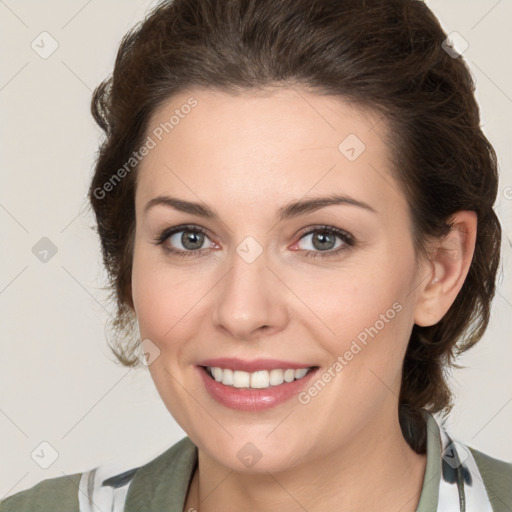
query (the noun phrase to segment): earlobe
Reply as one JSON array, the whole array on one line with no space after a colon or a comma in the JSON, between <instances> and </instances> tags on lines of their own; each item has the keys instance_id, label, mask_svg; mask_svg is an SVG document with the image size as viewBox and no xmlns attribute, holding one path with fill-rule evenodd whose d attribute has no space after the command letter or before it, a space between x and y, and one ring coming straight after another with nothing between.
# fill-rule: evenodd
<instances>
[{"instance_id":1,"label":"earlobe","mask_svg":"<svg viewBox=\"0 0 512 512\"><path fill-rule=\"evenodd\" d=\"M477 214L472 211L459 211L448 220L453 227L448 234L436 241L431 249L428 263L431 271L429 276L419 291L416 304L414 322L420 326L432 326L441 320L455 300L464 282L470 267L475 247L477 227Z\"/></svg>"}]
</instances>

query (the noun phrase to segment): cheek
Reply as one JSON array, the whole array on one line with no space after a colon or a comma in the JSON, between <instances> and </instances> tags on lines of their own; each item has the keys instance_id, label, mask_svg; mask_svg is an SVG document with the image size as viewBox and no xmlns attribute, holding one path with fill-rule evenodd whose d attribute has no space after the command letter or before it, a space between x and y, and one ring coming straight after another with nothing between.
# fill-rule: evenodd
<instances>
[{"instance_id":1,"label":"cheek","mask_svg":"<svg viewBox=\"0 0 512 512\"><path fill-rule=\"evenodd\" d=\"M198 317L204 317L204 311L203 300L208 291L214 284L214 280L210 283L208 276L200 272L191 270L184 267L172 267L166 264L154 250L148 250L138 247L136 242L132 272L132 291L134 306L140 330L141 339L149 338L162 350L177 350L180 345L180 340L188 340L199 324Z\"/></svg>"},{"instance_id":2,"label":"cheek","mask_svg":"<svg viewBox=\"0 0 512 512\"><path fill-rule=\"evenodd\" d=\"M198 291L194 286L194 280L184 272L164 265L156 259L153 251L144 252L136 243L132 271L132 288L133 300L139 326L141 340L149 339L158 349L157 355L148 368L156 388L166 406L178 424L189 431L194 423L190 418L187 411L197 412L197 406L191 398L194 394L194 390L188 387L186 392L180 384L190 378L183 374L183 370L191 359L190 349L186 343L197 324L193 308L198 300Z\"/></svg>"},{"instance_id":3,"label":"cheek","mask_svg":"<svg viewBox=\"0 0 512 512\"><path fill-rule=\"evenodd\" d=\"M156 261L152 252L145 250L141 246L143 242L136 241L135 246L132 273L132 296L142 338L148 338L159 345L161 341L183 315L183 297L178 298L182 288L176 280L173 272L165 271L160 263Z\"/></svg>"},{"instance_id":4,"label":"cheek","mask_svg":"<svg viewBox=\"0 0 512 512\"><path fill-rule=\"evenodd\" d=\"M404 258L399 267L393 257L372 257L354 263L341 271L327 271L315 274L314 278L302 274L301 278L296 277L294 290L299 297L303 297L309 309L307 315L309 327L314 329L313 336L330 355L333 361L343 355L352 367L370 366L391 375L401 367L401 360L406 348L413 322L412 296L410 293L415 271L414 257Z\"/></svg>"}]
</instances>

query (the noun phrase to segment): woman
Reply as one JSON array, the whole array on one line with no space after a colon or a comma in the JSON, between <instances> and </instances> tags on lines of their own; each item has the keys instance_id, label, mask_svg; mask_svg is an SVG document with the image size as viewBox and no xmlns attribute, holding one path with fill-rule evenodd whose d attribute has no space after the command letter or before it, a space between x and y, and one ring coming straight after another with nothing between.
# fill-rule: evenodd
<instances>
[{"instance_id":1,"label":"woman","mask_svg":"<svg viewBox=\"0 0 512 512\"><path fill-rule=\"evenodd\" d=\"M95 89L92 114L107 135L98 157L90 190L106 265L118 305L115 327L124 335L114 351L124 365L147 364L162 401L188 436L148 464L120 474L106 474L101 468L43 482L4 501L2 510L100 510L151 511L276 510L483 511L512 509L512 465L453 441L432 415L449 413L452 403L444 372L456 355L476 344L487 326L499 257L501 227L492 208L497 194L496 154L481 130L471 77L462 59L446 43L446 34L425 4L415 0L206 0L164 2L121 43L112 78Z\"/></svg>"}]
</instances>

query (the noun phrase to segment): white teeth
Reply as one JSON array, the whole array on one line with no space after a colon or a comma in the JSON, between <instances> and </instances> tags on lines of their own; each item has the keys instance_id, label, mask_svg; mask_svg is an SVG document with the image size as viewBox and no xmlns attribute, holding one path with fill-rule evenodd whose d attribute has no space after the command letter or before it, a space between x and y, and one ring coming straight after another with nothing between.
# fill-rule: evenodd
<instances>
[{"instance_id":1,"label":"white teeth","mask_svg":"<svg viewBox=\"0 0 512 512\"><path fill-rule=\"evenodd\" d=\"M226 370L222 370L222 383L226 385L233 385L234 381L234 378L233 371L229 369L224 369Z\"/></svg>"},{"instance_id":2,"label":"white teeth","mask_svg":"<svg viewBox=\"0 0 512 512\"><path fill-rule=\"evenodd\" d=\"M230 369L225 369L218 367L207 367L207 371L216 381L228 386L232 386L236 388L243 388L264 389L273 386L281 385L285 382L291 382L294 380L303 378L311 368L293 369L274 369L269 371L263 370L251 373L243 371L234 371Z\"/></svg>"},{"instance_id":3,"label":"white teeth","mask_svg":"<svg viewBox=\"0 0 512 512\"><path fill-rule=\"evenodd\" d=\"M274 369L270 371L269 376L269 384L273 386L282 384L284 381L284 371L280 369Z\"/></svg>"},{"instance_id":4,"label":"white teeth","mask_svg":"<svg viewBox=\"0 0 512 512\"><path fill-rule=\"evenodd\" d=\"M215 367L210 369L214 378L217 382L221 382L223 373L222 369L218 367Z\"/></svg>"},{"instance_id":5,"label":"white teeth","mask_svg":"<svg viewBox=\"0 0 512 512\"><path fill-rule=\"evenodd\" d=\"M258 389L265 388L269 387L269 371L258 371L251 374L250 381L250 387Z\"/></svg>"},{"instance_id":6,"label":"white teeth","mask_svg":"<svg viewBox=\"0 0 512 512\"><path fill-rule=\"evenodd\" d=\"M299 379L303 377L307 374L308 369L297 369L299 370L295 370L295 379Z\"/></svg>"},{"instance_id":7,"label":"white teeth","mask_svg":"<svg viewBox=\"0 0 512 512\"><path fill-rule=\"evenodd\" d=\"M237 388L250 387L250 374L246 372L240 371L234 371L233 376L233 386ZM223 374L225 371L227 370L223 370Z\"/></svg>"},{"instance_id":8,"label":"white teeth","mask_svg":"<svg viewBox=\"0 0 512 512\"><path fill-rule=\"evenodd\" d=\"M292 382L295 378L295 371L292 369L286 369L284 372L284 378L285 382Z\"/></svg>"}]
</instances>

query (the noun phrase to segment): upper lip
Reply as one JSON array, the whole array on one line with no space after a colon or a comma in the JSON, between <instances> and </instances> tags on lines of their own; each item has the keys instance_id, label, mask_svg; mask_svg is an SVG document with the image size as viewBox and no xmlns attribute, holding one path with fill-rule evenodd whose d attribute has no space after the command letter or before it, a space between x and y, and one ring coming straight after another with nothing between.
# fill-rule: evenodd
<instances>
[{"instance_id":1,"label":"upper lip","mask_svg":"<svg viewBox=\"0 0 512 512\"><path fill-rule=\"evenodd\" d=\"M265 359L261 358L252 360L244 360L237 358L216 358L204 360L198 363L198 366L219 367L225 369L230 369L234 371L244 371L250 373L263 370L284 369L296 369L309 368L313 366L312 364L272 359Z\"/></svg>"}]
</instances>

